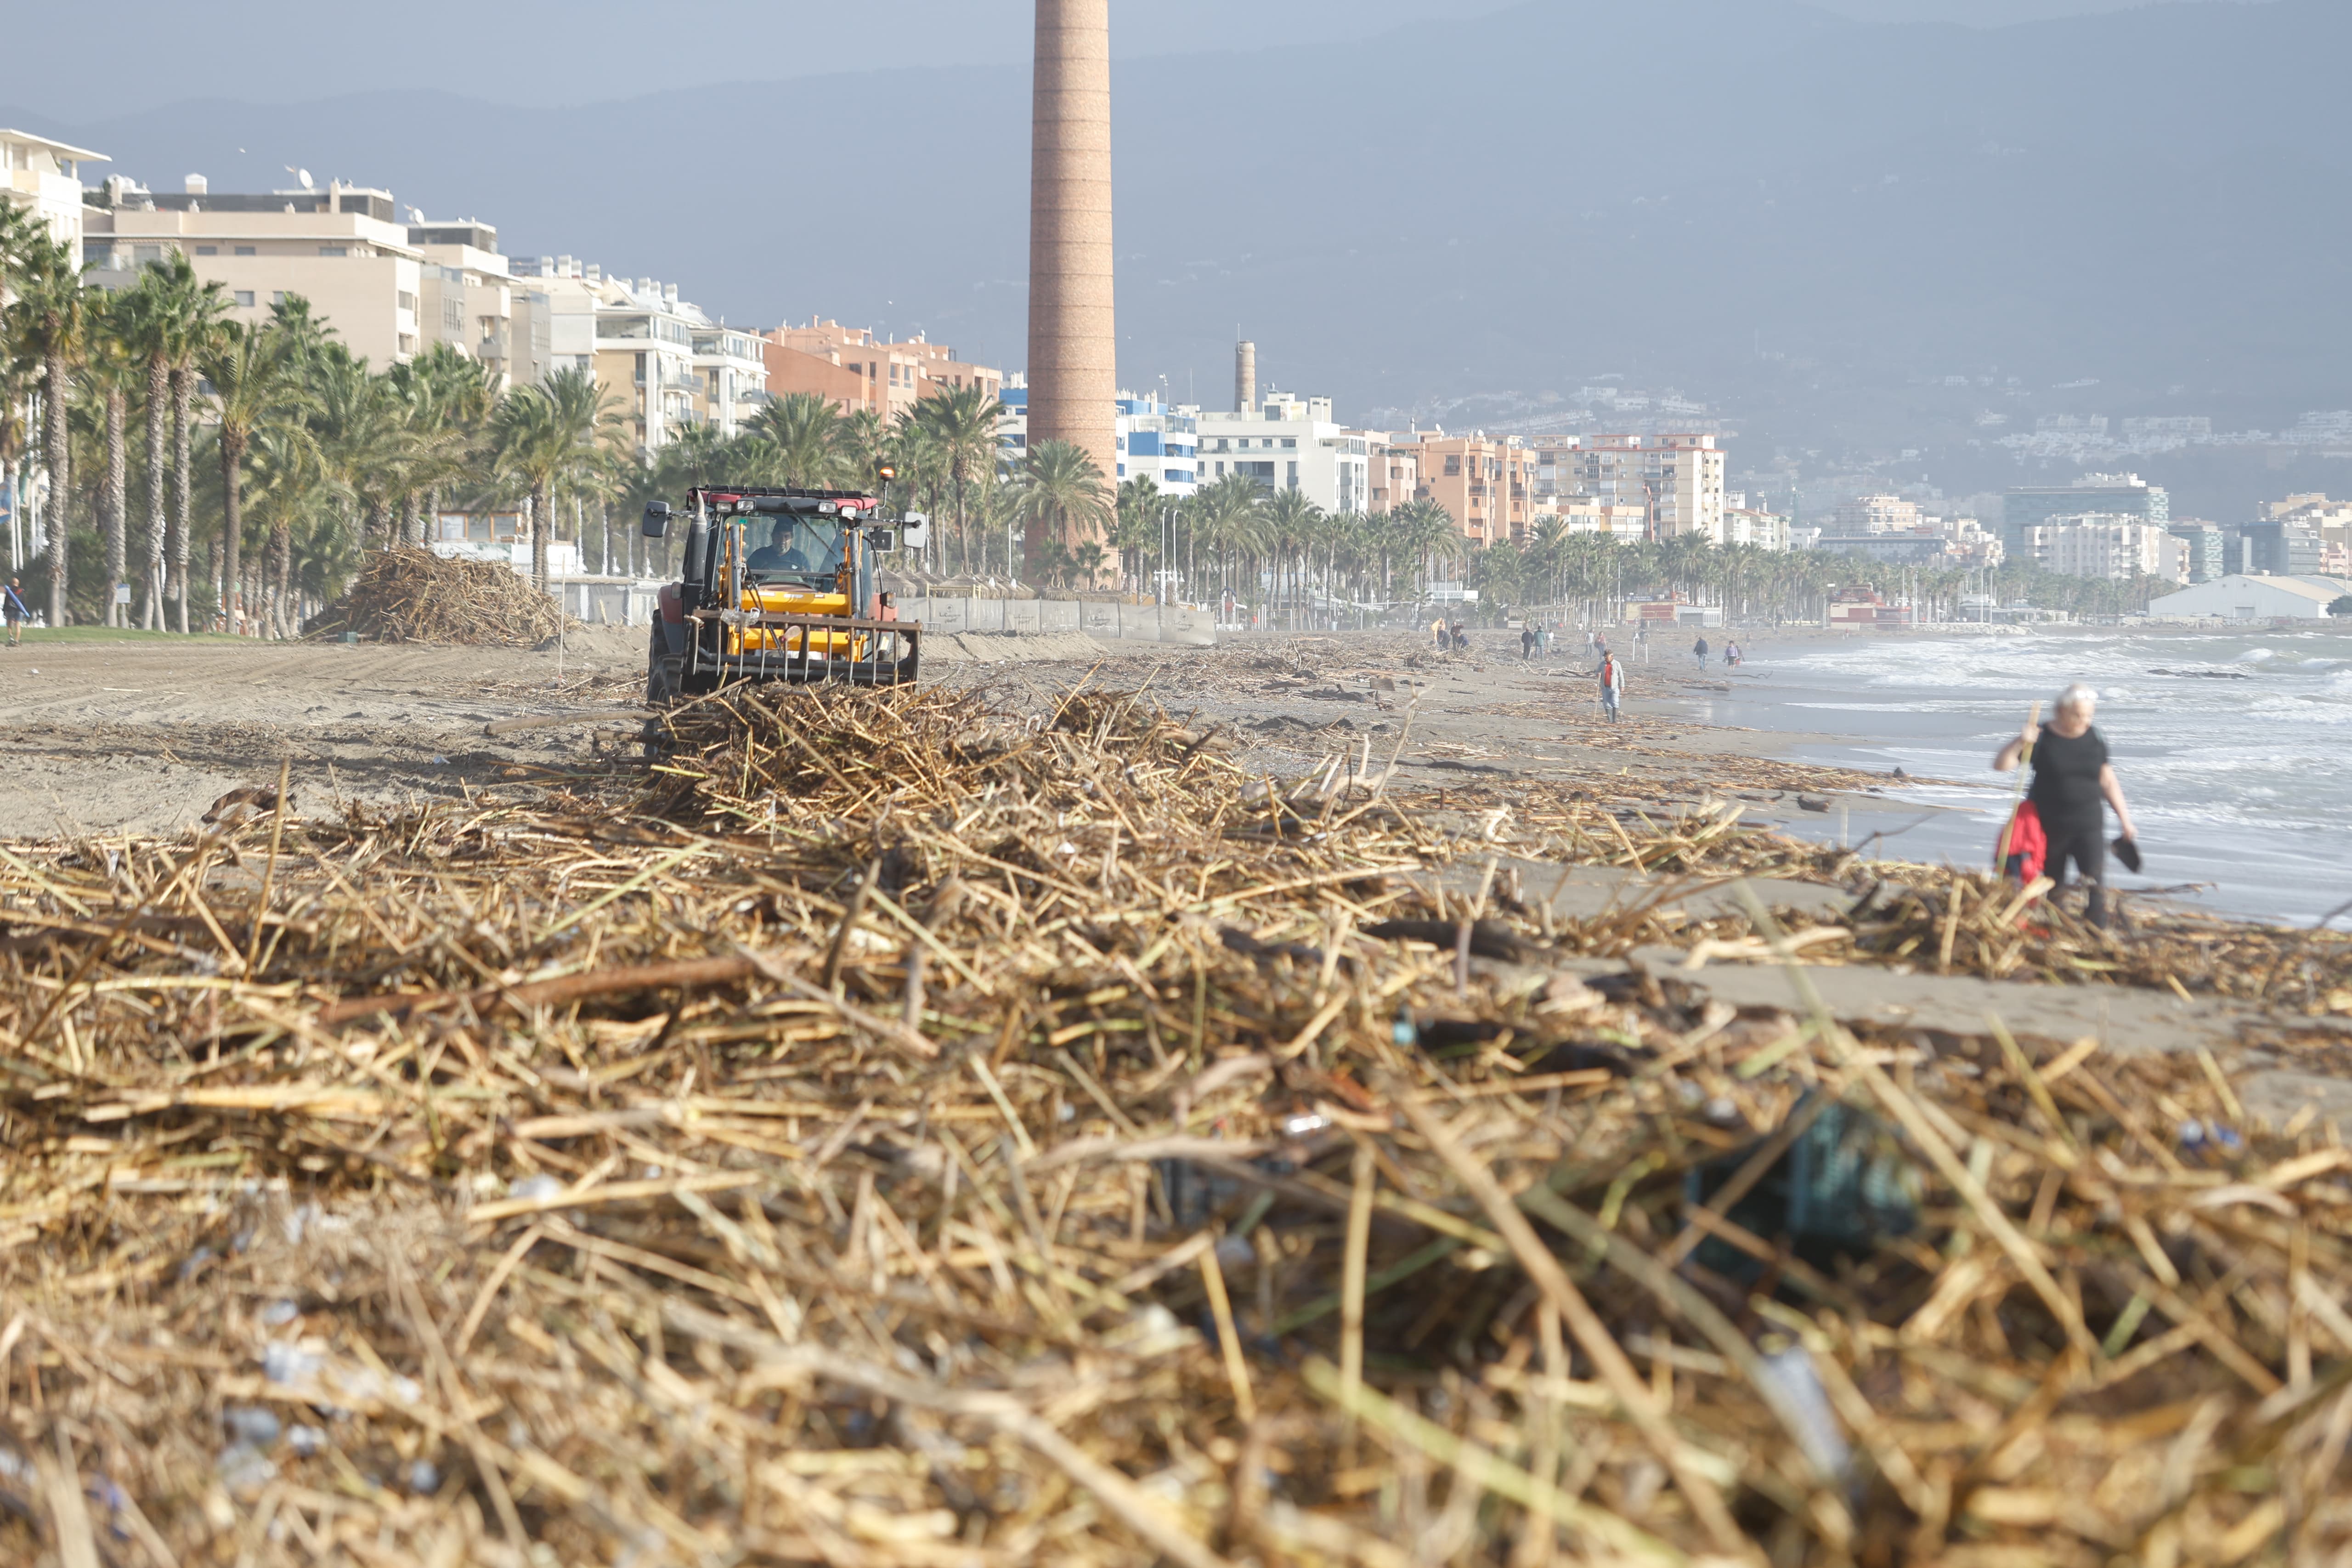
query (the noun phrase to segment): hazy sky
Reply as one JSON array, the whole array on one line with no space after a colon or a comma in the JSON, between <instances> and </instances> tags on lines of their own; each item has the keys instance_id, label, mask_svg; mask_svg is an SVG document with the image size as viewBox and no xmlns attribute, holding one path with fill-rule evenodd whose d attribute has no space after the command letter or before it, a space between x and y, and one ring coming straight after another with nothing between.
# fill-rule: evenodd
<instances>
[{"instance_id":1,"label":"hazy sky","mask_svg":"<svg viewBox=\"0 0 2352 1568\"><path fill-rule=\"evenodd\" d=\"M430 88L532 106L604 101L710 79L762 79L842 69L1015 61L1026 56L1030 7L1021 0L677 0L656 7L636 0L508 0L478 9L407 11L390 27L373 8L317 4L317 0L117 0L110 7L102 62L94 56L89 16L75 6L15 5L5 28L9 57L22 63L50 57L74 68L8 72L0 84L0 102L76 123L104 119L130 105L198 98L294 102L359 90ZM1500 11L1510 0L1115 0L1114 45L1126 55L1310 43L1422 20ZM1869 21L1958 21L1984 26L2123 8L2138 0L1819 0L1824 8Z\"/></svg>"}]
</instances>

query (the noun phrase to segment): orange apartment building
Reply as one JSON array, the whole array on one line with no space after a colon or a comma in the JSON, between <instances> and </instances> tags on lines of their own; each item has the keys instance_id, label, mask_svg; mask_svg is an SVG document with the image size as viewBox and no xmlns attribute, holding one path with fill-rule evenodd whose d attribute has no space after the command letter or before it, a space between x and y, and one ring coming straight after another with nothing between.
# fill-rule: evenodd
<instances>
[{"instance_id":1,"label":"orange apartment building","mask_svg":"<svg viewBox=\"0 0 2352 1568\"><path fill-rule=\"evenodd\" d=\"M1372 515L1384 514L1416 499L1419 490L1421 450L1418 437L1400 440L1368 432L1367 442L1369 459L1366 510Z\"/></svg>"},{"instance_id":2,"label":"orange apartment building","mask_svg":"<svg viewBox=\"0 0 2352 1568\"><path fill-rule=\"evenodd\" d=\"M977 384L992 399L1003 389L1002 372L961 362L950 346L930 343L920 336L905 342L883 342L870 330L845 328L831 319L814 319L804 326L786 325L761 334L769 395L779 397L800 391L826 397L847 414L871 410L889 424L933 393Z\"/></svg>"},{"instance_id":3,"label":"orange apartment building","mask_svg":"<svg viewBox=\"0 0 2352 1568\"><path fill-rule=\"evenodd\" d=\"M1467 538L1482 545L1524 537L1533 517L1534 454L1516 439L1479 436L1448 437L1433 432L1422 437L1419 446L1419 479L1413 497L1435 501L1448 512Z\"/></svg>"}]
</instances>

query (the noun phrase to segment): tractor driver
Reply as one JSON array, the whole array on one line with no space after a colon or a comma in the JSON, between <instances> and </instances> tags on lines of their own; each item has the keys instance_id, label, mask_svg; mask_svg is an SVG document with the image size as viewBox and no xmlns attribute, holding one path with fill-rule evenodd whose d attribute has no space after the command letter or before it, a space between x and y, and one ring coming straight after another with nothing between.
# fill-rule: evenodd
<instances>
[{"instance_id":1,"label":"tractor driver","mask_svg":"<svg viewBox=\"0 0 2352 1568\"><path fill-rule=\"evenodd\" d=\"M803 574L821 570L819 563L807 559L807 533L790 518L780 518L773 523L769 544L752 552L747 563L748 568L756 573Z\"/></svg>"}]
</instances>

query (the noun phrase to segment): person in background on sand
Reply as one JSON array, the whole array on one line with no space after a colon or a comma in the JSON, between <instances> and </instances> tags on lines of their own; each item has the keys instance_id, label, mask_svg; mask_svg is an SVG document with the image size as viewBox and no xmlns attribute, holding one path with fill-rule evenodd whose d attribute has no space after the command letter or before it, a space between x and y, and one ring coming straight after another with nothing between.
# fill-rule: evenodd
<instances>
[{"instance_id":1,"label":"person in background on sand","mask_svg":"<svg viewBox=\"0 0 2352 1568\"><path fill-rule=\"evenodd\" d=\"M5 613L8 647L20 646L23 626L30 617L30 609L21 594L21 579L12 577L4 589L0 589L0 613Z\"/></svg>"},{"instance_id":2,"label":"person in background on sand","mask_svg":"<svg viewBox=\"0 0 2352 1568\"><path fill-rule=\"evenodd\" d=\"M1608 653L1604 645L1597 676L1601 700L1608 721L1612 724L1618 722L1620 707L1624 683L1622 665Z\"/></svg>"},{"instance_id":3,"label":"person in background on sand","mask_svg":"<svg viewBox=\"0 0 2352 1568\"><path fill-rule=\"evenodd\" d=\"M1449 638L1448 630L1444 620L1442 616L1433 621L1431 629L1433 633L1436 650L1443 653L1449 647Z\"/></svg>"},{"instance_id":4,"label":"person in background on sand","mask_svg":"<svg viewBox=\"0 0 2352 1568\"><path fill-rule=\"evenodd\" d=\"M1744 657L1736 639L1727 639L1724 650L1724 662L1727 668L1737 668L1743 662Z\"/></svg>"},{"instance_id":5,"label":"person in background on sand","mask_svg":"<svg viewBox=\"0 0 2352 1568\"><path fill-rule=\"evenodd\" d=\"M1464 622L1457 619L1452 625L1453 645L1457 651L1468 652L1470 643Z\"/></svg>"},{"instance_id":6,"label":"person in background on sand","mask_svg":"<svg viewBox=\"0 0 2352 1568\"><path fill-rule=\"evenodd\" d=\"M2068 686L2058 698L2050 725L2029 723L1998 752L1993 763L1996 772L2012 772L2028 748L2032 748L2032 776L2027 797L2035 806L2047 843L2045 873L2062 887L2066 883L2068 860L2088 889L2087 913L2094 926L2105 928L2107 917L2104 881L2105 851L2104 806L2114 807L2123 841L2136 841L2136 828L2110 760L2106 742L2092 724L2098 696L2093 689L2078 683Z\"/></svg>"},{"instance_id":7,"label":"person in background on sand","mask_svg":"<svg viewBox=\"0 0 2352 1568\"><path fill-rule=\"evenodd\" d=\"M1703 669L1706 664L1710 650L1707 640L1701 635L1696 641L1693 651L1697 665Z\"/></svg>"},{"instance_id":8,"label":"person in background on sand","mask_svg":"<svg viewBox=\"0 0 2352 1568\"><path fill-rule=\"evenodd\" d=\"M1523 626L1522 637L1523 661L1532 659L1538 636L1532 625Z\"/></svg>"}]
</instances>

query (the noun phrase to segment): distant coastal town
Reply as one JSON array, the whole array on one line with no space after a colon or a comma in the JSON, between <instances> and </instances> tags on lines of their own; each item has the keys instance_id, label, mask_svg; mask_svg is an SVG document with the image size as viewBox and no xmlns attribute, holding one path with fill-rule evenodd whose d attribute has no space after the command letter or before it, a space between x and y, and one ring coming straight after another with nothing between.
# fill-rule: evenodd
<instances>
[{"instance_id":1,"label":"distant coastal town","mask_svg":"<svg viewBox=\"0 0 2352 1568\"><path fill-rule=\"evenodd\" d=\"M341 589L362 550L401 544L509 561L541 583L639 578L667 568L626 523L642 501L723 469L790 484L870 485L887 468L898 504L940 523L908 573L930 584L1115 590L1215 606L1236 625L1348 625L1436 602L1479 620L1571 605L1580 619L1618 619L1638 602L1699 623L1743 614L1894 625L2120 616L2263 621L2352 613L2352 501L2286 493L2231 521L2174 516L2165 486L2133 472L2093 472L1957 506L1896 490L1842 493L1824 507L1728 482L1729 434L1693 399L1591 387L1559 428L1379 428L1341 418L1335 396L1262 384L1255 342L1237 342L1228 405L1173 401L1166 387L1116 391L1108 454L1031 438L1028 375L969 361L953 346L814 316L761 328L714 318L670 280L617 275L576 256L509 256L491 221L432 217L388 190L294 172L286 189L217 193L197 174L163 191L121 174L86 180L104 153L5 131L7 444L0 451L9 568L49 619L289 636ZM2224 441L2205 419L2095 421L2058 415L2000 444L2080 463ZM2343 437L2352 415L2312 414L2298 436Z\"/></svg>"}]
</instances>

